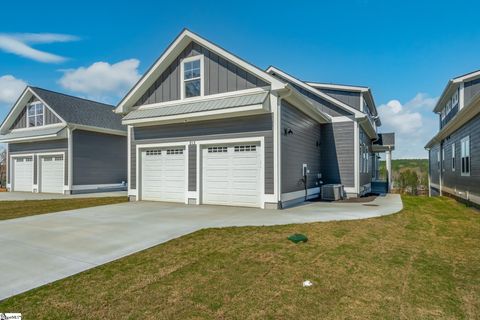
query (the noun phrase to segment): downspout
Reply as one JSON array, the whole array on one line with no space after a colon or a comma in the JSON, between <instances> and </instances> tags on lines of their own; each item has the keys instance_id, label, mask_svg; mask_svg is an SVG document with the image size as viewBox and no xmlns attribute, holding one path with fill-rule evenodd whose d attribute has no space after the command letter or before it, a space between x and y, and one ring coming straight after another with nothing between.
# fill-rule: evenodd
<instances>
[{"instance_id":1,"label":"downspout","mask_svg":"<svg viewBox=\"0 0 480 320\"><path fill-rule=\"evenodd\" d=\"M72 189L73 183L72 178L73 180L73 132L75 129L71 127L67 127L68 147L67 151L68 157L68 171L67 175L68 183L68 193L72 195Z\"/></svg>"}]
</instances>

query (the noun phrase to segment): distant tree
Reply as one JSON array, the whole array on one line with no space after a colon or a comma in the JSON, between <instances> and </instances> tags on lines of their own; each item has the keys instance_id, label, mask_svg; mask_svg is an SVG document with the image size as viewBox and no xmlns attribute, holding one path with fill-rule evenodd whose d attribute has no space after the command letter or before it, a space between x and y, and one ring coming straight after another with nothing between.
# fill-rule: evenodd
<instances>
[{"instance_id":1,"label":"distant tree","mask_svg":"<svg viewBox=\"0 0 480 320\"><path fill-rule=\"evenodd\" d=\"M400 192L403 193L410 193L408 194L416 195L418 191L418 189L420 182L417 172L409 169L407 169L400 172L397 179L397 184Z\"/></svg>"}]
</instances>

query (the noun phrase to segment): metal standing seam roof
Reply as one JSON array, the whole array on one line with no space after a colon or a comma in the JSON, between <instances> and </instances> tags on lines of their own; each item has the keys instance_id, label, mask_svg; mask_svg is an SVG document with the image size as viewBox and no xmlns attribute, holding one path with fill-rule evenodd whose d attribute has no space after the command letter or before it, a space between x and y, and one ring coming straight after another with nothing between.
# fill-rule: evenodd
<instances>
[{"instance_id":1,"label":"metal standing seam roof","mask_svg":"<svg viewBox=\"0 0 480 320\"><path fill-rule=\"evenodd\" d=\"M54 126L56 127L42 129L38 130L34 130L16 131L9 133L5 135L0 135L0 142L2 141L14 139L28 138L32 138L49 135L57 134L64 129L65 129L65 126Z\"/></svg>"},{"instance_id":2,"label":"metal standing seam roof","mask_svg":"<svg viewBox=\"0 0 480 320\"><path fill-rule=\"evenodd\" d=\"M248 95L226 97L215 99L191 102L183 102L174 105L152 108L135 110L126 115L122 120L130 120L148 118L153 118L166 116L177 115L200 112L225 109L262 104L264 103L268 96L269 92L262 92L260 93L255 93Z\"/></svg>"}]
</instances>

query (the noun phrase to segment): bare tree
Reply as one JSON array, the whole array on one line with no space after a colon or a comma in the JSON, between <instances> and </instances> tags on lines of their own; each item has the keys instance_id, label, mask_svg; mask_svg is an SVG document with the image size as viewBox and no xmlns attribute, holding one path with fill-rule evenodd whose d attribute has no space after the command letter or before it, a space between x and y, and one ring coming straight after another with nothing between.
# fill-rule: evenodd
<instances>
[{"instance_id":1,"label":"bare tree","mask_svg":"<svg viewBox=\"0 0 480 320\"><path fill-rule=\"evenodd\" d=\"M5 148L1 148L3 149L0 149L0 188L2 188L6 187L6 178L7 170L6 172L7 157L7 153Z\"/></svg>"}]
</instances>

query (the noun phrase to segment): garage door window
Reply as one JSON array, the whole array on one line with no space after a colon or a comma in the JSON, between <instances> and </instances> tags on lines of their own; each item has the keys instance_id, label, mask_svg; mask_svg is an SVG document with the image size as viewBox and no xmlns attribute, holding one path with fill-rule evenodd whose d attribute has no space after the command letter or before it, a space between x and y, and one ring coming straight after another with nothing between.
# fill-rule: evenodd
<instances>
[{"instance_id":1,"label":"garage door window","mask_svg":"<svg viewBox=\"0 0 480 320\"><path fill-rule=\"evenodd\" d=\"M208 153L219 153L226 152L224 153L228 152L228 148L226 147L208 147Z\"/></svg>"},{"instance_id":2,"label":"garage door window","mask_svg":"<svg viewBox=\"0 0 480 320\"><path fill-rule=\"evenodd\" d=\"M243 145L239 146L235 146L234 149L235 152L247 152L256 151L256 146L254 145Z\"/></svg>"},{"instance_id":3,"label":"garage door window","mask_svg":"<svg viewBox=\"0 0 480 320\"><path fill-rule=\"evenodd\" d=\"M161 155L161 150L147 150L146 153L147 156L154 156Z\"/></svg>"},{"instance_id":4,"label":"garage door window","mask_svg":"<svg viewBox=\"0 0 480 320\"><path fill-rule=\"evenodd\" d=\"M170 155L183 154L183 149L167 149L167 155Z\"/></svg>"}]
</instances>

